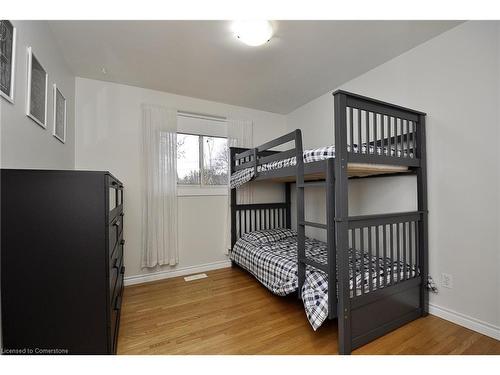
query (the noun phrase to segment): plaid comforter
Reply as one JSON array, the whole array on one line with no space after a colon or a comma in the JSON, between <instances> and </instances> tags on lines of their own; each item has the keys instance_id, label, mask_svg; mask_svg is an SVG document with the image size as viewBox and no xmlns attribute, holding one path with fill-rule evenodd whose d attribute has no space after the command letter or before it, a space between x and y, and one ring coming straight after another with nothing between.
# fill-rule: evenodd
<instances>
[{"instance_id":1,"label":"plaid comforter","mask_svg":"<svg viewBox=\"0 0 500 375\"><path fill-rule=\"evenodd\" d=\"M335 146L330 146L307 150L303 152L304 163L309 163L335 157ZM357 153L360 152L364 154L368 151L377 155L403 156L405 157L408 155L406 151L397 150L393 148L383 147L377 147L375 152L375 146L371 145L367 148L366 144L363 144L360 151L357 145L353 145L353 153ZM236 188L252 180L254 176L254 168L247 168L235 172L231 175L230 182L231 189ZM296 157L290 157L292 158L283 159L268 163L258 167L258 172L290 167L296 165ZM351 152L349 144L347 147L348 152Z\"/></svg>"},{"instance_id":2,"label":"plaid comforter","mask_svg":"<svg viewBox=\"0 0 500 375\"><path fill-rule=\"evenodd\" d=\"M291 231L288 236L272 242L257 241L245 235L237 241L230 255L231 259L258 279L264 286L277 295L284 296L297 290L298 286L297 267L297 239L295 233ZM306 266L306 279L301 291L302 299L308 320L315 331L328 318L328 278L324 272L310 266ZM391 277L396 277L398 266L397 262L393 262L389 259L378 258L356 252L356 278L352 274L352 269L350 265L350 284L351 294L355 292L358 296L363 289L368 292L369 280L368 271L371 263L372 269L372 280L374 287L378 277L380 283L389 282ZM306 237L306 256L326 265L327 258L326 243ZM414 276L414 271L400 262L401 275L405 271ZM379 275L375 274L377 261L379 266ZM352 266L352 257L349 262Z\"/></svg>"}]
</instances>

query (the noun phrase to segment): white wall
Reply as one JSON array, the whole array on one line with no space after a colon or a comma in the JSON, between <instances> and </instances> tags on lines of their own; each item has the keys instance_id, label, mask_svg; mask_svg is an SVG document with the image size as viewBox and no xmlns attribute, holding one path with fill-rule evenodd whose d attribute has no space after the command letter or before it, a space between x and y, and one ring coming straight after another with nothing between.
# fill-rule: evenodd
<instances>
[{"instance_id":1,"label":"white wall","mask_svg":"<svg viewBox=\"0 0 500 375\"><path fill-rule=\"evenodd\" d=\"M179 208L179 263L176 267L151 270L140 270L141 207L140 190L140 147L141 103L145 102L191 112L209 114L254 121L254 143L260 144L271 138L276 137L284 133L286 129L285 116L276 114L134 87L100 81L76 78L76 141L75 156L77 169L88 169L109 170L125 184L125 236L126 240L125 253L126 277L140 276L158 272L182 272L191 267L206 265L218 265L226 261L224 229L226 224L227 196L184 196L178 198ZM258 196L261 201L267 197Z\"/></svg>"},{"instance_id":2,"label":"white wall","mask_svg":"<svg viewBox=\"0 0 500 375\"><path fill-rule=\"evenodd\" d=\"M500 62L499 47L499 22L467 22L429 41L343 85L343 89L427 112L427 132L430 274L438 281L442 272L452 274L454 278L453 289L439 288L439 294L430 296L433 311L458 321L462 318L471 328L476 322L482 331L500 338L500 241L499 237L500 187L499 118ZM415 178L403 177L397 179L378 179L350 181L350 214L408 210L416 208ZM287 127L291 130L299 127L304 130L305 147L312 147L333 143L333 96L327 93L287 115ZM315 202L314 211L307 214L324 217L324 193L309 193L307 198Z\"/></svg>"},{"instance_id":3,"label":"white wall","mask_svg":"<svg viewBox=\"0 0 500 375\"><path fill-rule=\"evenodd\" d=\"M59 50L46 21L11 21L17 29L17 39L15 75L15 103L12 104L0 97L1 115L1 151L2 155L1 166L5 168L34 168L57 169L74 169L74 84L75 80ZM43 129L32 120L26 116L27 66L27 54L26 49L28 45L32 47L34 53L48 74L49 84L48 89L47 128ZM52 86L55 82L67 100L67 123L66 144L61 143L53 135L53 95Z\"/></svg>"}]
</instances>

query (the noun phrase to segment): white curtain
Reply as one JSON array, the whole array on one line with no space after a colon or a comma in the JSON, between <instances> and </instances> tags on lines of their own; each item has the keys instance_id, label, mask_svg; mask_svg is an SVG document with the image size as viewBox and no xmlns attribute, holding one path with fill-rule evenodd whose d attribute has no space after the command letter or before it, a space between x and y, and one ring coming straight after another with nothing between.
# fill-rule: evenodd
<instances>
[{"instance_id":1,"label":"white curtain","mask_svg":"<svg viewBox=\"0 0 500 375\"><path fill-rule=\"evenodd\" d=\"M142 267L154 267L164 265L176 265L178 261L177 222L177 172L176 168L177 152L176 134L177 130L177 112L160 106L142 104L142 155L143 159L142 170L142 202L143 206L142 217Z\"/></svg>"},{"instance_id":2,"label":"white curtain","mask_svg":"<svg viewBox=\"0 0 500 375\"><path fill-rule=\"evenodd\" d=\"M242 120L228 119L228 127L227 131L228 135L228 143L230 147L238 147L249 148L253 147L253 122L248 120ZM253 203L253 188L250 182L237 189L237 204L248 204ZM230 191L229 189L228 200L228 206L226 216L226 249L231 249L231 235L230 231L231 225L231 217L230 212L231 208L230 203Z\"/></svg>"}]
</instances>

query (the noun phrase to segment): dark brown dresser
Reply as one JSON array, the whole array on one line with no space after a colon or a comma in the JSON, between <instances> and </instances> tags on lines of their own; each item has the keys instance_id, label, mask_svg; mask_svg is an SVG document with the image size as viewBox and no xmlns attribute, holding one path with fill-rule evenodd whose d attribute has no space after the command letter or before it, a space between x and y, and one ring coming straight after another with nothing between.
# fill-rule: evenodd
<instances>
[{"instance_id":1,"label":"dark brown dresser","mask_svg":"<svg viewBox=\"0 0 500 375\"><path fill-rule=\"evenodd\" d=\"M4 354L116 354L123 286L124 268L123 257L124 242L123 233L124 204L122 183L108 172L47 170L24 170L2 169L1 174L1 291L2 345Z\"/></svg>"}]
</instances>

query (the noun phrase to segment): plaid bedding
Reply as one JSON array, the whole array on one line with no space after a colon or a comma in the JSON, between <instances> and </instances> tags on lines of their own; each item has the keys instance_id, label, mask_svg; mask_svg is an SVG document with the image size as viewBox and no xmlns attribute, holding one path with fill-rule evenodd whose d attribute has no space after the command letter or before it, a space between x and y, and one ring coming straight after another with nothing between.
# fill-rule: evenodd
<instances>
[{"instance_id":1,"label":"plaid bedding","mask_svg":"<svg viewBox=\"0 0 500 375\"><path fill-rule=\"evenodd\" d=\"M247 241L256 244L274 242L290 237L292 237L296 235L294 231L290 229L282 228L277 228L273 229L259 230L253 232L245 233L242 237Z\"/></svg>"},{"instance_id":2,"label":"plaid bedding","mask_svg":"<svg viewBox=\"0 0 500 375\"><path fill-rule=\"evenodd\" d=\"M230 254L230 258L257 278L264 286L277 295L283 296L296 291L298 287L297 266L297 238L294 232L290 230L290 235L279 240L263 243L255 243L244 237L238 240ZM302 299L308 320L315 331L328 318L328 281L327 276L324 272L310 266L306 266L306 278L301 291ZM351 293L361 294L363 288L368 293L369 281L369 276L368 272L371 260L372 266L372 275L373 289L378 278L380 283L390 282L391 277L396 277L398 264L388 259L378 258L365 254L361 256L360 252L356 251L356 274L355 281L352 272L352 267L349 267L350 273L350 285ZM306 256L325 265L327 260L326 243L306 237ZM406 271L411 275L415 275L415 270L400 262L399 266L401 274ZM379 265L379 275L375 274L377 261ZM353 261L351 256L350 262L351 266ZM362 267L365 272L360 272Z\"/></svg>"},{"instance_id":3,"label":"plaid bedding","mask_svg":"<svg viewBox=\"0 0 500 375\"><path fill-rule=\"evenodd\" d=\"M304 163L309 163L335 157L335 146L329 146L307 150L303 152ZM231 189L236 188L252 180L255 173L254 168L247 168L235 172L231 175L230 182ZM375 152L375 146L371 145L367 148L367 144L362 144L361 153L367 153L367 149L370 153L374 153L378 155L402 156L407 157L408 152L386 147L382 148L377 146ZM294 166L296 163L296 157L289 158L271 162L258 167L258 172L266 171L283 168ZM352 153L360 153L358 145L354 144ZM351 148L349 144L347 147L349 153Z\"/></svg>"}]
</instances>

